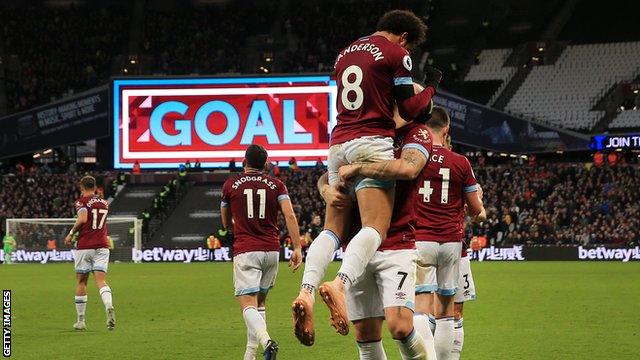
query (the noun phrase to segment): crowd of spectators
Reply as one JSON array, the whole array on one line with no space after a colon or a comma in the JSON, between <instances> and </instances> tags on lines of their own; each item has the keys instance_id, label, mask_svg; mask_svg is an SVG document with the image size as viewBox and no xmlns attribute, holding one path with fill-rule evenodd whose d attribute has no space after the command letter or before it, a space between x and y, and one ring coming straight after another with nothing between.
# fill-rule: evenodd
<instances>
[{"instance_id":1,"label":"crowd of spectators","mask_svg":"<svg viewBox=\"0 0 640 360\"><path fill-rule=\"evenodd\" d=\"M484 190L484 202L487 209L487 221L474 225L469 217L465 219L468 240L475 236L486 236L488 245L507 246L522 244L560 244L583 245L610 244L621 246L640 243L640 167L625 165L594 167L589 164L562 164L532 165L520 164L476 166L475 173ZM320 167L310 169L300 169L296 171L282 170L279 176L287 185L300 223L301 235L309 231L314 214L324 217L324 202L315 188L317 179L325 170Z\"/></svg>"},{"instance_id":2,"label":"crowd of spectators","mask_svg":"<svg viewBox=\"0 0 640 360\"><path fill-rule=\"evenodd\" d=\"M121 53L128 34L129 12L115 6L90 7L84 6L73 6L62 8L38 6L11 6L4 4L0 8L1 39L5 56L5 71L8 112L15 112L49 102L60 97L105 83L111 74L111 63L113 55Z\"/></svg>"},{"instance_id":3,"label":"crowd of spectators","mask_svg":"<svg viewBox=\"0 0 640 360\"><path fill-rule=\"evenodd\" d=\"M640 168L626 165L594 167L590 165L550 164L545 166L501 166L477 168L476 174L485 191L485 204L488 216L487 221L481 224L467 226L474 235L486 236L491 245L538 244L573 244L577 245L600 244L612 244L617 245L640 244Z\"/></svg>"},{"instance_id":4,"label":"crowd of spectators","mask_svg":"<svg viewBox=\"0 0 640 360\"><path fill-rule=\"evenodd\" d=\"M170 75L193 74L237 73L243 71L245 41L252 35L269 34L272 18L264 15L274 11L278 6L275 0L251 0L249 1L232 1L227 3L193 8L189 6L173 11L146 10L144 22L144 37L141 49L144 54L151 55L153 62L151 72Z\"/></svg>"}]
</instances>

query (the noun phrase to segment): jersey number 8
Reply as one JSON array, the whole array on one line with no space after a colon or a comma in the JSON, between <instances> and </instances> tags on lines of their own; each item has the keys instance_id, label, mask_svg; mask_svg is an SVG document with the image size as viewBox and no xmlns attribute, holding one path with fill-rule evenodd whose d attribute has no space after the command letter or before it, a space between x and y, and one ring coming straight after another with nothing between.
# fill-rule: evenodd
<instances>
[{"instance_id":1,"label":"jersey number 8","mask_svg":"<svg viewBox=\"0 0 640 360\"><path fill-rule=\"evenodd\" d=\"M361 68L356 65L351 65L345 69L341 77L343 89L341 93L341 100L344 107L349 110L356 110L362 106L364 99L364 92L360 86L363 80L363 73ZM355 92L355 97L354 101L349 101L349 93ZM351 83L348 78L353 74L355 74L355 80Z\"/></svg>"}]
</instances>

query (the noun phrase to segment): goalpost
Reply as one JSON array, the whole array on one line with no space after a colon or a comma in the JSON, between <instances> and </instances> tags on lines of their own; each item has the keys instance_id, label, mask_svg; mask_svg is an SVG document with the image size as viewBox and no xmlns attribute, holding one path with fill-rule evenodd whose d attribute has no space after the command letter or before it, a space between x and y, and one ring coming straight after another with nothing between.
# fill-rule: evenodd
<instances>
[{"instance_id":1,"label":"goalpost","mask_svg":"<svg viewBox=\"0 0 640 360\"><path fill-rule=\"evenodd\" d=\"M64 245L64 239L75 223L76 218L8 218L5 223L6 234L10 234L15 238L17 245L14 256L17 262L39 262L43 263L57 261L71 261L73 254L72 247ZM132 249L141 250L142 246L142 220L135 217L107 217L107 232L110 238L110 242L113 246L110 257L111 261L132 261Z\"/></svg>"}]
</instances>

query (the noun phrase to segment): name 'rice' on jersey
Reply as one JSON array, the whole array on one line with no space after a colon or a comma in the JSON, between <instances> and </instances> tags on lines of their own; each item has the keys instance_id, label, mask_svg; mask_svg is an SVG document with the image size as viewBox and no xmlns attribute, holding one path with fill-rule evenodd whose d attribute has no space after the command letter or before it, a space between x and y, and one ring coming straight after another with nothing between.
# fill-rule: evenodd
<instances>
[{"instance_id":1,"label":"name 'rice' on jersey","mask_svg":"<svg viewBox=\"0 0 640 360\"><path fill-rule=\"evenodd\" d=\"M465 193L477 191L477 183L471 166L467 158L443 147L434 145L429 162L417 179L419 187L416 202L416 214L417 218L416 233L416 241L455 242L463 241L464 236L464 228L463 224L464 216Z\"/></svg>"},{"instance_id":2,"label":"name 'rice' on jersey","mask_svg":"<svg viewBox=\"0 0 640 360\"><path fill-rule=\"evenodd\" d=\"M279 202L289 198L286 186L277 178L257 172L242 172L226 180L222 189L221 207L230 207L233 220L234 247L233 249L234 255L254 251L279 251L280 247L279 238L279 229L277 223L277 219L280 208Z\"/></svg>"},{"instance_id":3,"label":"name 'rice' on jersey","mask_svg":"<svg viewBox=\"0 0 640 360\"><path fill-rule=\"evenodd\" d=\"M343 143L364 136L374 136L395 137L395 124L393 120L393 110L394 102L393 89L395 85L406 84L412 84L411 72L412 64L409 54L404 48L391 42L383 36L373 35L358 39L339 53L335 62L335 70L338 94L337 99L337 124L333 130L331 140L332 145Z\"/></svg>"}]
</instances>

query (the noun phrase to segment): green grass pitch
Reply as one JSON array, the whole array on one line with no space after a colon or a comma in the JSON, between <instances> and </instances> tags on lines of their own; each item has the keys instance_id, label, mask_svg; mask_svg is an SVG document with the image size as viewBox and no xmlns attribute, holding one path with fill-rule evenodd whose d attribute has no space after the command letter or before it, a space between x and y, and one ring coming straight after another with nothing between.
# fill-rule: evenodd
<instances>
[{"instance_id":1,"label":"green grass pitch","mask_svg":"<svg viewBox=\"0 0 640 360\"><path fill-rule=\"evenodd\" d=\"M245 343L245 329L238 306L232 295L231 263L181 264L131 264L117 263L110 266L109 281L113 291L118 323L113 333L106 330L103 307L94 284L90 285L87 312L88 332L76 332L71 329L75 320L73 268L71 264L27 265L0 266L0 288L13 290L13 359L242 359ZM479 299L466 305L464 359L637 359L640 336L640 318L638 314L640 294L640 263L529 262L523 263L472 263ZM296 294L302 272L292 274L282 262L276 287L271 291L267 306L268 327L272 336L280 342L280 359L357 359L356 347L351 334L346 338L335 334L328 324L326 311L321 301L316 308L316 344L309 348L299 345L292 332L290 304ZM389 359L400 359L395 344L385 334L385 345ZM334 264L328 273L333 274L338 264Z\"/></svg>"}]
</instances>

